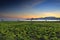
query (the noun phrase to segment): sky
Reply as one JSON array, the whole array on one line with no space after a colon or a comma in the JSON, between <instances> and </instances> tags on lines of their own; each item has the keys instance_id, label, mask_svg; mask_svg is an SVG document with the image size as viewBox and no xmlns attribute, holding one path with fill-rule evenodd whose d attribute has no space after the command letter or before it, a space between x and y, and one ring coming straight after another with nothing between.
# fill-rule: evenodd
<instances>
[{"instance_id":1,"label":"sky","mask_svg":"<svg viewBox=\"0 0 60 40\"><path fill-rule=\"evenodd\" d=\"M51 16L56 17L60 17L60 0L0 0L0 17L13 18L35 18L46 17Z\"/></svg>"}]
</instances>

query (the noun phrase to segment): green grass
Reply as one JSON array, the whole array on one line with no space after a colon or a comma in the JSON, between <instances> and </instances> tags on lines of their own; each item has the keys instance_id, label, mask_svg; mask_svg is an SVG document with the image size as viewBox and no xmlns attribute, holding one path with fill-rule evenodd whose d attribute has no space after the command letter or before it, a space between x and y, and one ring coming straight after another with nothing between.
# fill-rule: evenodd
<instances>
[{"instance_id":1,"label":"green grass","mask_svg":"<svg viewBox=\"0 0 60 40\"><path fill-rule=\"evenodd\" d=\"M20 21L16 22L18 21L14 22L12 21L10 22L6 21L4 22L0 22L0 40L60 40L60 22L42 22L36 21L38 22L32 21L33 22L22 21L18 22Z\"/></svg>"}]
</instances>

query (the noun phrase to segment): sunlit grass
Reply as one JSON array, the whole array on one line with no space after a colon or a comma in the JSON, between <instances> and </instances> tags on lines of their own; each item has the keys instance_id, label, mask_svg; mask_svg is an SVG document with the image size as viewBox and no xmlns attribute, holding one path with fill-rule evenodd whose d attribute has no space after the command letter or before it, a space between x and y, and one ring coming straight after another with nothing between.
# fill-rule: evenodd
<instances>
[{"instance_id":1,"label":"sunlit grass","mask_svg":"<svg viewBox=\"0 0 60 40\"><path fill-rule=\"evenodd\" d=\"M33 21L29 21L31 22L26 21L22 21L14 22L13 21L11 22L5 21L7 22L2 21L4 22L0 22L0 40L60 40L60 22L43 22L35 21L37 22Z\"/></svg>"}]
</instances>

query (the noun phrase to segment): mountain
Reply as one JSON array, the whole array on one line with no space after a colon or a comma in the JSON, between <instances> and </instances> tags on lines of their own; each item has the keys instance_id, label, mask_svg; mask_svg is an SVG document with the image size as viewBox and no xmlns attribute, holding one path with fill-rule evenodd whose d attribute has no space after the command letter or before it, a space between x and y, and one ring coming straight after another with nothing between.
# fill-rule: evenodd
<instances>
[{"instance_id":1,"label":"mountain","mask_svg":"<svg viewBox=\"0 0 60 40\"><path fill-rule=\"evenodd\" d=\"M46 17L42 18L34 18L31 20L60 20L60 18L52 17ZM30 20L32 19L28 19L26 20Z\"/></svg>"}]
</instances>

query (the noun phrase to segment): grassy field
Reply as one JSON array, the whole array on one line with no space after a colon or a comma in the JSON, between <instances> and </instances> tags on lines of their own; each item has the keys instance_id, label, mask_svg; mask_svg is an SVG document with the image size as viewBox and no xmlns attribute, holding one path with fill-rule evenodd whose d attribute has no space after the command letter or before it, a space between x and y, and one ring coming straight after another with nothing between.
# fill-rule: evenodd
<instances>
[{"instance_id":1,"label":"grassy field","mask_svg":"<svg viewBox=\"0 0 60 40\"><path fill-rule=\"evenodd\" d=\"M24 21L26 22L22 21L12 22L13 21L9 22L8 21L4 22L0 22L0 40L60 40L60 22L38 22L40 21L34 22L35 21L30 22Z\"/></svg>"}]
</instances>

